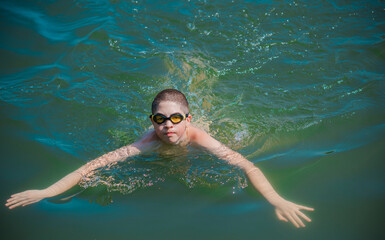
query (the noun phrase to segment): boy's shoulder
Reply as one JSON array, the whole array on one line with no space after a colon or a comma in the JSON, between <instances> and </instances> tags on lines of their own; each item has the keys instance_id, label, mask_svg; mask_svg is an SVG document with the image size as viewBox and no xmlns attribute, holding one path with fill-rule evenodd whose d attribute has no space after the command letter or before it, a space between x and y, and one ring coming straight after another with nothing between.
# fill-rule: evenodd
<instances>
[{"instance_id":1,"label":"boy's shoulder","mask_svg":"<svg viewBox=\"0 0 385 240\"><path fill-rule=\"evenodd\" d=\"M159 139L156 134L154 130L152 129L147 132L137 141L131 145L143 151L151 150L154 146L155 143L159 141Z\"/></svg>"},{"instance_id":2,"label":"boy's shoulder","mask_svg":"<svg viewBox=\"0 0 385 240\"><path fill-rule=\"evenodd\" d=\"M188 130L188 134L191 142L192 141L198 141L202 138L209 136L209 134L203 130L197 127L190 125L189 129Z\"/></svg>"},{"instance_id":3,"label":"boy's shoulder","mask_svg":"<svg viewBox=\"0 0 385 240\"><path fill-rule=\"evenodd\" d=\"M189 132L190 142L191 144L199 146L206 148L215 148L220 146L220 142L219 142L211 136L205 131L201 129L194 126L190 126Z\"/></svg>"}]
</instances>

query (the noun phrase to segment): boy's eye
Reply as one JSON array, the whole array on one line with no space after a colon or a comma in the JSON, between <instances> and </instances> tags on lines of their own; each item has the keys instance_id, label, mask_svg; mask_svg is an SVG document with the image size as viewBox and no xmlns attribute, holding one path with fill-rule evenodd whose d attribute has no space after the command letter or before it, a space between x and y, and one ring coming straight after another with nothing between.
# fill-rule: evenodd
<instances>
[{"instance_id":1,"label":"boy's eye","mask_svg":"<svg viewBox=\"0 0 385 240\"><path fill-rule=\"evenodd\" d=\"M182 121L183 119L184 118L180 115L174 115L170 117L170 118L173 123L177 123Z\"/></svg>"},{"instance_id":2,"label":"boy's eye","mask_svg":"<svg viewBox=\"0 0 385 240\"><path fill-rule=\"evenodd\" d=\"M158 123L160 123L164 121L164 117L163 117L159 115L155 115L154 117L154 121Z\"/></svg>"}]
</instances>

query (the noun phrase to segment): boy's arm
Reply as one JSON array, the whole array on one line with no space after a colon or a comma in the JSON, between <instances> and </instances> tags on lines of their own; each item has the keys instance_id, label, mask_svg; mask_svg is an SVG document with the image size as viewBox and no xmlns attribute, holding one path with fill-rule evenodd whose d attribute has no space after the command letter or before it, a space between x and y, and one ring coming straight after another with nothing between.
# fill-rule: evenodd
<instances>
[{"instance_id":1,"label":"boy's arm","mask_svg":"<svg viewBox=\"0 0 385 240\"><path fill-rule=\"evenodd\" d=\"M192 135L192 142L199 146L204 148L215 155L219 158L231 164L239 167L243 170L254 187L256 189L276 208L275 211L277 216L280 220L292 222L296 227L306 227L300 218L301 217L310 223L311 220L299 210L305 210L312 211L315 209L295 204L288 201L283 198L277 193L259 168L256 167L253 163L249 161L240 154L228 148L202 130L195 128Z\"/></svg>"},{"instance_id":2,"label":"boy's arm","mask_svg":"<svg viewBox=\"0 0 385 240\"><path fill-rule=\"evenodd\" d=\"M116 150L103 155L89 162L73 172L67 175L52 185L45 189L39 190L29 190L19 193L12 195L7 201L5 205L10 209L20 206L25 206L30 204L35 203L45 198L52 197L60 194L68 190L80 182L80 181L84 176L88 177L92 175L92 171L98 168L106 166L108 164L124 160L129 157L136 155L145 150L149 147L151 140L149 134L141 140L133 144L122 147Z\"/></svg>"}]
</instances>

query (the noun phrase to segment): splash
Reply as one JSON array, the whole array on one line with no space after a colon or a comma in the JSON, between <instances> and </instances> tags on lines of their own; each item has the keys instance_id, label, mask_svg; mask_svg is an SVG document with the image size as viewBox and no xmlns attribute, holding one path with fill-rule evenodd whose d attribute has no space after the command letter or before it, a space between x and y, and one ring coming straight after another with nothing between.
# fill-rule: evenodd
<instances>
[{"instance_id":1,"label":"splash","mask_svg":"<svg viewBox=\"0 0 385 240\"><path fill-rule=\"evenodd\" d=\"M84 188L104 186L108 192L117 192L123 194L129 194L141 189L155 187L160 188L164 186L159 183L167 181L175 181L191 189L212 188L223 186L227 188L233 194L248 186L246 178L240 169L235 168L207 154L203 153L198 154L194 151L187 154L189 155L181 154L178 155L174 154L166 155L154 154L134 157L129 160L97 169L90 175L86 178L83 178L79 185Z\"/></svg>"}]
</instances>

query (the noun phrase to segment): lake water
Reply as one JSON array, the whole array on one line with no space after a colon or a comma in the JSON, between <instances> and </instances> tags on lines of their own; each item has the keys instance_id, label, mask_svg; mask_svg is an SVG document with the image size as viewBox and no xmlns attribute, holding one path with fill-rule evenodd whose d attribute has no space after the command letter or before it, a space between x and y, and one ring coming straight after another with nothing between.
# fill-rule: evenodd
<instances>
[{"instance_id":1,"label":"lake water","mask_svg":"<svg viewBox=\"0 0 385 240\"><path fill-rule=\"evenodd\" d=\"M12 194L23 190L44 188L94 158L136 140L150 128L150 104L156 93L165 88L176 88L184 92L189 100L194 123L228 146L238 151L260 167L279 193L289 200L316 208L308 216L314 220L303 229L296 229L290 224L278 221L270 204L249 185L243 173L202 152L192 151L186 154L166 157L153 154L136 157L106 169L100 169L94 178L57 198L43 201L28 207L9 210L3 206L0 211L2 239L357 239L378 239L384 234L383 221L385 193L384 163L385 143L385 67L385 1L225 1L215 0L187 1L121 1L115 0L85 1L21 1L3 0L0 4L1 27L0 50L1 63L0 74L1 165L0 176L2 184L0 195L3 202Z\"/></svg>"}]
</instances>

